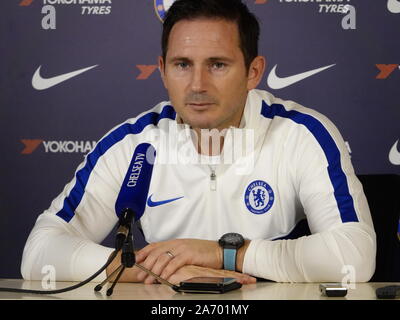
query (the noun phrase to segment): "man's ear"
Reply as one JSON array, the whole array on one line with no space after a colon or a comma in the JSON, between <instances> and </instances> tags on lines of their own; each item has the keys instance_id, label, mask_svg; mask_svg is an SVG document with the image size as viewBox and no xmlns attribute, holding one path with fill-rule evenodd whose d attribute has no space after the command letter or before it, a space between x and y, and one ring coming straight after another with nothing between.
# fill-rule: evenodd
<instances>
[{"instance_id":1,"label":"man's ear","mask_svg":"<svg viewBox=\"0 0 400 320\"><path fill-rule=\"evenodd\" d=\"M265 57L261 56L256 56L258 57L254 58L250 65L248 73L248 77L247 88L249 90L251 90L257 87L261 80L265 70L266 65L266 61Z\"/></svg>"},{"instance_id":2,"label":"man's ear","mask_svg":"<svg viewBox=\"0 0 400 320\"><path fill-rule=\"evenodd\" d=\"M165 66L164 61L162 56L159 56L158 59L158 68L160 72L161 78L163 82L165 88L167 89L167 87L165 79Z\"/></svg>"}]
</instances>

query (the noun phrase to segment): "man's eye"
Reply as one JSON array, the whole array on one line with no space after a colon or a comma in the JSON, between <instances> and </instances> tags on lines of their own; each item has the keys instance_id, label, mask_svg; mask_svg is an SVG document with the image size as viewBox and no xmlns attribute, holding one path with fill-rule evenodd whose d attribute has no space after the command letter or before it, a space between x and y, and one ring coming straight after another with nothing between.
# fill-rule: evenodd
<instances>
[{"instance_id":1,"label":"man's eye","mask_svg":"<svg viewBox=\"0 0 400 320\"><path fill-rule=\"evenodd\" d=\"M212 64L212 69L219 70L220 70L226 67L226 64L221 62L216 62Z\"/></svg>"},{"instance_id":2,"label":"man's eye","mask_svg":"<svg viewBox=\"0 0 400 320\"><path fill-rule=\"evenodd\" d=\"M181 69L184 69L188 68L189 64L185 62L178 62L180 63L176 63L176 66Z\"/></svg>"}]
</instances>

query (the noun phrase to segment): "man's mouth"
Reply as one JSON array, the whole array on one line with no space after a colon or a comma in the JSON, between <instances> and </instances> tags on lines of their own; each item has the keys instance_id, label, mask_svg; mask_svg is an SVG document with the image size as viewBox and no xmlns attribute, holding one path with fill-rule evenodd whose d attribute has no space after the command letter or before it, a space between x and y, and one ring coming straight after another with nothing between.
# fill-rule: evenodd
<instances>
[{"instance_id":1,"label":"man's mouth","mask_svg":"<svg viewBox=\"0 0 400 320\"><path fill-rule=\"evenodd\" d=\"M200 111L205 110L214 105L214 103L210 103L204 102L200 103L194 102L188 102L190 103L186 103L186 105L195 110Z\"/></svg>"}]
</instances>

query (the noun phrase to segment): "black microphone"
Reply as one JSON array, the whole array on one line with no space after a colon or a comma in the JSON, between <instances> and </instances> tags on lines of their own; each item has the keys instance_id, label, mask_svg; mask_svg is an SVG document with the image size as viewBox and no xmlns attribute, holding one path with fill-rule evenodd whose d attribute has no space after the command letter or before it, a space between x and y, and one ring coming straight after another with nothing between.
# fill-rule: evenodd
<instances>
[{"instance_id":1,"label":"black microphone","mask_svg":"<svg viewBox=\"0 0 400 320\"><path fill-rule=\"evenodd\" d=\"M140 219L144 212L153 170L156 153L155 149L150 143L141 143L136 147L116 201L115 208L116 213L119 218L119 223L116 236L115 247L116 251L121 249L131 230L131 227L134 222Z\"/></svg>"},{"instance_id":2,"label":"black microphone","mask_svg":"<svg viewBox=\"0 0 400 320\"><path fill-rule=\"evenodd\" d=\"M122 210L122 213L119 219L119 223L118 228L116 233L115 244L115 248L118 252L122 247L124 243L124 242L131 230L132 222L133 224L134 213L131 209L127 208L126 208Z\"/></svg>"}]
</instances>

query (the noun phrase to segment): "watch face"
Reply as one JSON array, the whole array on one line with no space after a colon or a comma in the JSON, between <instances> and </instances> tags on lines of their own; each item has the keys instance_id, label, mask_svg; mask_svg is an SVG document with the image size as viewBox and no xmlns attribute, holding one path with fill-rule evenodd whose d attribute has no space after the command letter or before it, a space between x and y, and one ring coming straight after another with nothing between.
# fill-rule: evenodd
<instances>
[{"instance_id":1,"label":"watch face","mask_svg":"<svg viewBox=\"0 0 400 320\"><path fill-rule=\"evenodd\" d=\"M243 236L237 233L228 233L224 235L223 235L219 241L219 243L222 247L227 248L234 248L238 249L239 248L244 244L244 240Z\"/></svg>"}]
</instances>

